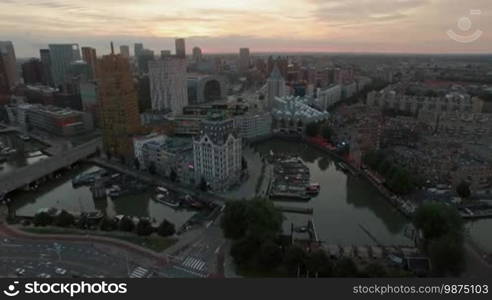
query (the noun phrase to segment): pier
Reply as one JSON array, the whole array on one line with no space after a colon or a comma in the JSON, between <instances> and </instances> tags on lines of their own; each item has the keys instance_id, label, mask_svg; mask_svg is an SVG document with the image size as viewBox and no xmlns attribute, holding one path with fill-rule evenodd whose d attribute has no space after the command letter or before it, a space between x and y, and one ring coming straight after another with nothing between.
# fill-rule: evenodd
<instances>
[{"instance_id":1,"label":"pier","mask_svg":"<svg viewBox=\"0 0 492 300\"><path fill-rule=\"evenodd\" d=\"M294 207L281 206L275 205L275 208L283 212L294 213L312 215L313 213L313 208Z\"/></svg>"}]
</instances>

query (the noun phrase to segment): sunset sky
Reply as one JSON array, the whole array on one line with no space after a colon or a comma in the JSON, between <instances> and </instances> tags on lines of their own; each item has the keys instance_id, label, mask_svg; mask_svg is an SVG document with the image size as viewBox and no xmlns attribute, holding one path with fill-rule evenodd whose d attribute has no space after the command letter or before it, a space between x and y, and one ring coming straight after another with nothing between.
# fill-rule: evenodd
<instances>
[{"instance_id":1,"label":"sunset sky","mask_svg":"<svg viewBox=\"0 0 492 300\"><path fill-rule=\"evenodd\" d=\"M492 53L492 0L261 0L78 0L0 0L0 40L12 40L18 57L39 56L39 48L46 47L48 43L76 42L83 46L94 46L100 55L109 52L109 41L113 40L116 45L143 42L145 47L157 51L164 49L174 49L173 38L186 37L188 54L193 46L200 46L205 53L237 52L239 47L249 47L253 52L374 52L423 53ZM469 36L479 29L484 33L472 43L461 43L453 40L445 33L451 29L462 36ZM468 32L457 27L458 20L466 16L470 20ZM481 15L470 14L470 10L481 10Z\"/></svg>"}]
</instances>

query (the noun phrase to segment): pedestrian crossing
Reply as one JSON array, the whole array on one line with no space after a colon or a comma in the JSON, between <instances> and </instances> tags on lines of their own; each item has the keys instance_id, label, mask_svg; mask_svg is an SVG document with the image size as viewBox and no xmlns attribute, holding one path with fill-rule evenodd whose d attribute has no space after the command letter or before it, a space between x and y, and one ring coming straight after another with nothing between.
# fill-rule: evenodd
<instances>
[{"instance_id":1,"label":"pedestrian crossing","mask_svg":"<svg viewBox=\"0 0 492 300\"><path fill-rule=\"evenodd\" d=\"M148 274L149 272L150 271L144 268L139 266L140 267L135 268L132 273L131 273L129 277L132 278L145 278Z\"/></svg>"},{"instance_id":2,"label":"pedestrian crossing","mask_svg":"<svg viewBox=\"0 0 492 300\"><path fill-rule=\"evenodd\" d=\"M195 270L202 272L205 271L206 266L206 262L201 259L189 256L187 257L186 257L182 263L182 266Z\"/></svg>"}]
</instances>

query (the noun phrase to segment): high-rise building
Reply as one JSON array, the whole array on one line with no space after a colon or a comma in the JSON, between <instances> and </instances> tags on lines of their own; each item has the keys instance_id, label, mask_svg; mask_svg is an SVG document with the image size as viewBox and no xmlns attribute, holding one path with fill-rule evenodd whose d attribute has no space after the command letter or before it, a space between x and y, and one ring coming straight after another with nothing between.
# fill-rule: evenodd
<instances>
[{"instance_id":1,"label":"high-rise building","mask_svg":"<svg viewBox=\"0 0 492 300\"><path fill-rule=\"evenodd\" d=\"M18 84L19 80L16 64L16 57L13 45L11 41L0 41L0 56L2 56L3 64L3 68L0 72L2 72L4 77L8 84L9 89L11 90Z\"/></svg>"},{"instance_id":2,"label":"high-rise building","mask_svg":"<svg viewBox=\"0 0 492 300\"><path fill-rule=\"evenodd\" d=\"M240 73L244 73L248 71L250 64L250 53L249 48L240 48L239 57L239 71Z\"/></svg>"},{"instance_id":3,"label":"high-rise building","mask_svg":"<svg viewBox=\"0 0 492 300\"><path fill-rule=\"evenodd\" d=\"M0 52L0 105L5 104L7 104L9 100L11 92L8 79L6 70L5 69L5 65L4 61L6 57Z\"/></svg>"},{"instance_id":4,"label":"high-rise building","mask_svg":"<svg viewBox=\"0 0 492 300\"><path fill-rule=\"evenodd\" d=\"M59 87L64 85L66 78L66 74L70 67L71 63L75 61L80 60L80 53L78 44L49 44L50 53L51 67L52 79L55 87Z\"/></svg>"},{"instance_id":5,"label":"high-rise building","mask_svg":"<svg viewBox=\"0 0 492 300\"><path fill-rule=\"evenodd\" d=\"M197 62L202 60L202 52L201 48L197 47L194 47L192 51L193 55L193 59L196 63Z\"/></svg>"},{"instance_id":6,"label":"high-rise building","mask_svg":"<svg viewBox=\"0 0 492 300\"><path fill-rule=\"evenodd\" d=\"M138 58L144 49L144 47L142 43L135 43L134 46L134 57L137 58Z\"/></svg>"},{"instance_id":7,"label":"high-rise building","mask_svg":"<svg viewBox=\"0 0 492 300\"><path fill-rule=\"evenodd\" d=\"M196 182L200 182L204 180L216 190L223 190L238 182L241 174L242 142L234 128L234 120L225 118L223 114L214 113L205 120L202 121L200 136L195 137L193 143L193 149L195 178Z\"/></svg>"},{"instance_id":8,"label":"high-rise building","mask_svg":"<svg viewBox=\"0 0 492 300\"><path fill-rule=\"evenodd\" d=\"M154 60L154 53L152 50L144 49L143 49L137 59L138 68L140 73L143 74L147 74L149 71L149 62Z\"/></svg>"},{"instance_id":9,"label":"high-rise building","mask_svg":"<svg viewBox=\"0 0 492 300\"><path fill-rule=\"evenodd\" d=\"M41 83L43 79L42 77L43 75L43 69L42 64L40 60L36 58L33 58L28 61L22 64L22 76L25 84L32 84Z\"/></svg>"},{"instance_id":10,"label":"high-rise building","mask_svg":"<svg viewBox=\"0 0 492 300\"><path fill-rule=\"evenodd\" d=\"M128 58L130 57L130 50L128 45L120 45L120 53L123 57Z\"/></svg>"},{"instance_id":11,"label":"high-rise building","mask_svg":"<svg viewBox=\"0 0 492 300\"><path fill-rule=\"evenodd\" d=\"M44 85L53 86L53 83L51 69L51 63L50 50L48 49L40 49L40 57L43 70L43 80L42 82Z\"/></svg>"},{"instance_id":12,"label":"high-rise building","mask_svg":"<svg viewBox=\"0 0 492 300\"><path fill-rule=\"evenodd\" d=\"M273 106L276 97L282 97L286 95L286 88L285 81L282 76L277 66L275 64L272 72L267 80L267 91L265 107L267 110L271 110Z\"/></svg>"},{"instance_id":13,"label":"high-rise building","mask_svg":"<svg viewBox=\"0 0 492 300\"><path fill-rule=\"evenodd\" d=\"M169 50L161 50L161 58L162 58L166 57L171 56L171 51Z\"/></svg>"},{"instance_id":14,"label":"high-rise building","mask_svg":"<svg viewBox=\"0 0 492 300\"><path fill-rule=\"evenodd\" d=\"M96 51L94 48L88 47L82 47L82 57L85 62L89 65L91 74L90 76L93 80L96 76L96 70L97 58Z\"/></svg>"},{"instance_id":15,"label":"high-rise building","mask_svg":"<svg viewBox=\"0 0 492 300\"><path fill-rule=\"evenodd\" d=\"M180 58L186 58L186 52L185 43L185 39L181 38L179 38L175 40L175 46L176 56Z\"/></svg>"},{"instance_id":16,"label":"high-rise building","mask_svg":"<svg viewBox=\"0 0 492 300\"><path fill-rule=\"evenodd\" d=\"M120 55L116 55L113 51L110 55L106 55L99 59L97 64L98 72L98 84L97 88L100 116L100 123L103 134L103 142L105 150L113 155L121 158L125 158L127 162L133 157L133 146L132 137L139 132L140 124L140 118L138 108L138 100L132 73L131 72L129 60Z\"/></svg>"},{"instance_id":17,"label":"high-rise building","mask_svg":"<svg viewBox=\"0 0 492 300\"><path fill-rule=\"evenodd\" d=\"M153 61L149 63L149 71L150 85L152 104L152 109L158 111L171 111L173 115L182 114L183 107L188 105L187 84L186 61L182 59L174 57L167 57L157 61Z\"/></svg>"}]
</instances>

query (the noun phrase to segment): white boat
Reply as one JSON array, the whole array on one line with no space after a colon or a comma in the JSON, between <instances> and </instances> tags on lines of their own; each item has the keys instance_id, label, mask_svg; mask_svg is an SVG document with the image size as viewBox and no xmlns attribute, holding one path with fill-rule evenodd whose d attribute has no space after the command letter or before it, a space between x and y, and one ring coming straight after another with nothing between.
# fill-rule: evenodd
<instances>
[{"instance_id":1,"label":"white boat","mask_svg":"<svg viewBox=\"0 0 492 300\"><path fill-rule=\"evenodd\" d=\"M157 196L153 199L157 202L167 205L171 207L179 207L180 205L180 201L173 200L171 199L167 196L163 194L157 194Z\"/></svg>"}]
</instances>

